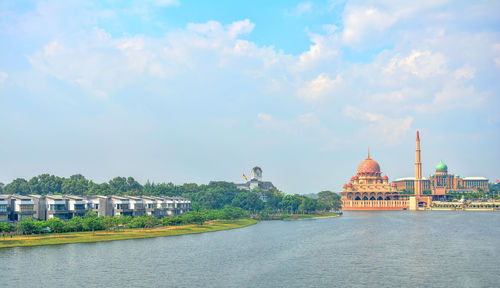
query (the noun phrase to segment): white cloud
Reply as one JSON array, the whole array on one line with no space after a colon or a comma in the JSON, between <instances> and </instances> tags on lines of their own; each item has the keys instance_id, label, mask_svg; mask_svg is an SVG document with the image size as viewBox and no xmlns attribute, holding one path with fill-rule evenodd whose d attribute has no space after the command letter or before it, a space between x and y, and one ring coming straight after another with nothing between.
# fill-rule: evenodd
<instances>
[{"instance_id":1,"label":"white cloud","mask_svg":"<svg viewBox=\"0 0 500 288\"><path fill-rule=\"evenodd\" d=\"M469 110L477 108L486 100L486 93L476 91L473 85L467 85L459 79L447 81L443 86L441 90L435 93L434 97L431 103L427 103L416 106L416 111L422 113L437 113L457 109L463 110L464 109Z\"/></svg>"},{"instance_id":2,"label":"white cloud","mask_svg":"<svg viewBox=\"0 0 500 288\"><path fill-rule=\"evenodd\" d=\"M66 49L59 43L56 41L54 41L44 47L44 52L45 56L56 56L65 52Z\"/></svg>"},{"instance_id":3,"label":"white cloud","mask_svg":"<svg viewBox=\"0 0 500 288\"><path fill-rule=\"evenodd\" d=\"M246 19L242 21L238 21L234 22L228 26L228 34L233 38L238 36L242 34L248 34L252 32L255 26L255 24L249 21L251 20L247 19Z\"/></svg>"},{"instance_id":4,"label":"white cloud","mask_svg":"<svg viewBox=\"0 0 500 288\"><path fill-rule=\"evenodd\" d=\"M384 70L385 72L390 73L396 73L400 71L407 73L410 73L418 77L422 78L426 78L437 75L447 73L447 67L446 69L447 60L445 56L439 53L433 53L427 50L425 51L420 51L414 50L406 57L401 57L397 56L392 59L389 64Z\"/></svg>"},{"instance_id":5,"label":"white cloud","mask_svg":"<svg viewBox=\"0 0 500 288\"><path fill-rule=\"evenodd\" d=\"M285 14L289 16L300 17L306 14L309 14L313 12L313 3L311 2L300 2L292 9L285 11Z\"/></svg>"},{"instance_id":6,"label":"white cloud","mask_svg":"<svg viewBox=\"0 0 500 288\"><path fill-rule=\"evenodd\" d=\"M498 69L500 69L500 43L497 43L493 45L493 50L492 48L494 55L494 61Z\"/></svg>"},{"instance_id":7,"label":"white cloud","mask_svg":"<svg viewBox=\"0 0 500 288\"><path fill-rule=\"evenodd\" d=\"M424 11L441 6L450 1L444 0L400 1L393 1L392 0L375 2L369 1L359 1L353 2L354 4L348 3L344 11L343 19L344 29L342 33L342 40L345 45L356 47L363 46L363 43L383 43L381 37L390 28L400 21L407 21Z\"/></svg>"},{"instance_id":8,"label":"white cloud","mask_svg":"<svg viewBox=\"0 0 500 288\"><path fill-rule=\"evenodd\" d=\"M6 81L8 77L8 74L6 72L0 71L0 87L2 87Z\"/></svg>"},{"instance_id":9,"label":"white cloud","mask_svg":"<svg viewBox=\"0 0 500 288\"><path fill-rule=\"evenodd\" d=\"M76 42L69 40L61 39L53 40L40 51L29 57L30 62L37 70L82 87L91 93L100 96L106 96L123 87L142 80L149 76L157 77L163 79L198 69L200 72L210 70L216 67L228 70L233 70L237 73L244 73L253 77L261 77L266 69L271 69L287 57L275 51L274 47L259 47L255 43L237 38L251 32L255 24L246 19L226 25L213 21L202 23L189 23L186 29L175 30L164 38L151 38L139 35L128 37L113 38L109 33L99 28L95 28L80 35Z\"/></svg>"},{"instance_id":10,"label":"white cloud","mask_svg":"<svg viewBox=\"0 0 500 288\"><path fill-rule=\"evenodd\" d=\"M311 41L314 44L310 46L308 51L305 52L300 55L298 63L293 68L298 71L304 71L310 69L314 69L321 65L323 65L326 63L331 63L339 53L337 45L336 35L328 37L320 35L314 34L311 37Z\"/></svg>"},{"instance_id":11,"label":"white cloud","mask_svg":"<svg viewBox=\"0 0 500 288\"><path fill-rule=\"evenodd\" d=\"M335 88L342 82L342 77L339 73L334 79L330 78L328 74L322 73L315 78L310 81L306 82L304 86L300 88L297 93L299 97L307 101L315 101L323 98L334 93Z\"/></svg>"},{"instance_id":12,"label":"white cloud","mask_svg":"<svg viewBox=\"0 0 500 288\"><path fill-rule=\"evenodd\" d=\"M258 119L263 122L269 122L273 120L272 116L268 114L264 113L259 113L257 116Z\"/></svg>"},{"instance_id":13,"label":"white cloud","mask_svg":"<svg viewBox=\"0 0 500 288\"><path fill-rule=\"evenodd\" d=\"M471 65L465 65L459 69L455 70L453 74L456 79L461 79L470 80L474 78L475 76L476 69L475 68L470 66Z\"/></svg>"},{"instance_id":14,"label":"white cloud","mask_svg":"<svg viewBox=\"0 0 500 288\"><path fill-rule=\"evenodd\" d=\"M418 97L417 95L419 94L417 90L410 88L406 87L398 90L380 93L373 94L372 97L372 101L375 102L381 102L382 105L386 105L388 103L402 103L407 101L410 99Z\"/></svg>"},{"instance_id":15,"label":"white cloud","mask_svg":"<svg viewBox=\"0 0 500 288\"><path fill-rule=\"evenodd\" d=\"M407 133L410 129L414 119L413 117L409 116L402 118L392 118L385 115L363 111L353 106L348 106L343 110L343 114L348 117L357 120L368 122L368 125L364 126L363 130L361 134L365 134L365 139L367 134L373 139L375 139L388 145L393 145L401 143Z\"/></svg>"},{"instance_id":16,"label":"white cloud","mask_svg":"<svg viewBox=\"0 0 500 288\"><path fill-rule=\"evenodd\" d=\"M351 10L345 17L344 22L344 29L342 35L344 44L351 45L360 42L365 35L374 31L382 31L393 25L398 19L397 15L392 15L371 7L364 7Z\"/></svg>"},{"instance_id":17,"label":"white cloud","mask_svg":"<svg viewBox=\"0 0 500 288\"><path fill-rule=\"evenodd\" d=\"M250 22L249 18L241 21L236 21L224 27L222 24L216 21L209 21L205 23L189 23L187 26L187 30L193 31L206 36L211 37L221 37L225 36L230 38L234 38L243 34L247 34L253 31L255 24Z\"/></svg>"}]
</instances>

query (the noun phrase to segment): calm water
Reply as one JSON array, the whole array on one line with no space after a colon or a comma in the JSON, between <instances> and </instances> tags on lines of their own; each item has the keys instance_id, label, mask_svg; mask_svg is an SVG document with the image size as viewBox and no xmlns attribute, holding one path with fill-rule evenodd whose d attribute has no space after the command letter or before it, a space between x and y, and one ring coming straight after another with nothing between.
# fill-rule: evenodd
<instances>
[{"instance_id":1,"label":"calm water","mask_svg":"<svg viewBox=\"0 0 500 288\"><path fill-rule=\"evenodd\" d=\"M263 222L247 228L194 235L149 239L25 248L0 249L0 286L5 287L197 287L410 287L500 287L500 213L488 212L391 212L346 212L343 217L297 221L277 221Z\"/></svg>"}]
</instances>

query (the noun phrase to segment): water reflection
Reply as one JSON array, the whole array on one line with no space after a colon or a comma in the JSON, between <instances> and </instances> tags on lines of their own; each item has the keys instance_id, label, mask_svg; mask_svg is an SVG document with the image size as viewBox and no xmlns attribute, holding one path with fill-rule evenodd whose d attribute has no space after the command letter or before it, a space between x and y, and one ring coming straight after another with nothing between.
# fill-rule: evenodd
<instances>
[{"instance_id":1,"label":"water reflection","mask_svg":"<svg viewBox=\"0 0 500 288\"><path fill-rule=\"evenodd\" d=\"M95 287L156 287L160 286L179 287L312 287L339 286L374 287L430 286L495 287L500 281L498 270L500 266L500 231L499 226L500 214L491 212L476 212L472 213L451 211L413 212L346 212L343 217L300 221L278 221L264 222L243 229L174 237L25 248L0 249L0 278L7 287L47 287L51 286L68 287L78 286Z\"/></svg>"}]
</instances>

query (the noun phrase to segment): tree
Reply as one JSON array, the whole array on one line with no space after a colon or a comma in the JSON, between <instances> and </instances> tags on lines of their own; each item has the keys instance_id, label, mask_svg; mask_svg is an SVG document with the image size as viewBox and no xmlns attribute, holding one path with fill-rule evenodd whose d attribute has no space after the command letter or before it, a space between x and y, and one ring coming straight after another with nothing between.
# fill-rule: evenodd
<instances>
[{"instance_id":1,"label":"tree","mask_svg":"<svg viewBox=\"0 0 500 288\"><path fill-rule=\"evenodd\" d=\"M106 216L102 218L102 221L105 229L108 230L115 226L115 222L113 218L108 216Z\"/></svg>"},{"instance_id":2,"label":"tree","mask_svg":"<svg viewBox=\"0 0 500 288\"><path fill-rule=\"evenodd\" d=\"M68 220L68 221L66 224L66 231L73 232L83 231L83 220L81 217L77 216L76 216L72 218Z\"/></svg>"},{"instance_id":3,"label":"tree","mask_svg":"<svg viewBox=\"0 0 500 288\"><path fill-rule=\"evenodd\" d=\"M64 232L66 228L66 223L58 218L51 218L46 221L46 225L51 229L51 231L58 233Z\"/></svg>"},{"instance_id":4,"label":"tree","mask_svg":"<svg viewBox=\"0 0 500 288\"><path fill-rule=\"evenodd\" d=\"M6 185L4 189L6 194L14 194L27 195L31 193L28 181L23 178L17 178L10 183Z\"/></svg>"},{"instance_id":5,"label":"tree","mask_svg":"<svg viewBox=\"0 0 500 288\"><path fill-rule=\"evenodd\" d=\"M246 192L240 192L242 193L238 193L235 198L234 197L231 203L231 206L236 207L243 208L247 208L247 201L248 193Z\"/></svg>"},{"instance_id":6,"label":"tree","mask_svg":"<svg viewBox=\"0 0 500 288\"><path fill-rule=\"evenodd\" d=\"M19 222L18 227L22 232L24 234L32 234L36 232L37 228L35 224L37 222L33 219L29 218L26 218Z\"/></svg>"},{"instance_id":7,"label":"tree","mask_svg":"<svg viewBox=\"0 0 500 288\"><path fill-rule=\"evenodd\" d=\"M84 219L89 218L97 218L98 216L98 214L92 210L88 210L84 216Z\"/></svg>"},{"instance_id":8,"label":"tree","mask_svg":"<svg viewBox=\"0 0 500 288\"><path fill-rule=\"evenodd\" d=\"M284 197L283 193L276 189L272 189L272 190L263 191L267 198L266 207L271 209L273 210L277 210L281 208L280 202L281 203Z\"/></svg>"},{"instance_id":9,"label":"tree","mask_svg":"<svg viewBox=\"0 0 500 288\"><path fill-rule=\"evenodd\" d=\"M302 202L299 207L299 210L304 212L308 212L315 211L317 208L317 201L316 199L308 198L304 198L302 201Z\"/></svg>"},{"instance_id":10,"label":"tree","mask_svg":"<svg viewBox=\"0 0 500 288\"><path fill-rule=\"evenodd\" d=\"M0 232L5 232L9 233L14 231L15 229L15 228L12 224L8 223L0 222Z\"/></svg>"},{"instance_id":11,"label":"tree","mask_svg":"<svg viewBox=\"0 0 500 288\"><path fill-rule=\"evenodd\" d=\"M60 194L61 192L62 178L53 175L45 174L41 174L30 179L28 183L30 187L31 193L40 195L53 194Z\"/></svg>"},{"instance_id":12,"label":"tree","mask_svg":"<svg viewBox=\"0 0 500 288\"><path fill-rule=\"evenodd\" d=\"M132 221L132 217L130 216L118 215L120 216L117 216L113 217L114 222L116 226L121 225L127 225Z\"/></svg>"},{"instance_id":13,"label":"tree","mask_svg":"<svg viewBox=\"0 0 500 288\"><path fill-rule=\"evenodd\" d=\"M327 209L332 209L336 211L341 209L341 200L340 196L336 193L329 191L322 191L318 193L318 203L321 207L322 204Z\"/></svg>"},{"instance_id":14,"label":"tree","mask_svg":"<svg viewBox=\"0 0 500 288\"><path fill-rule=\"evenodd\" d=\"M70 178L63 178L61 188L61 190L63 194L75 195L86 195L89 189L89 186L90 182L85 177L80 174L78 174L70 176Z\"/></svg>"},{"instance_id":15,"label":"tree","mask_svg":"<svg viewBox=\"0 0 500 288\"><path fill-rule=\"evenodd\" d=\"M247 209L251 211L255 212L264 208L264 202L263 202L258 194L252 191L249 191L247 195Z\"/></svg>"},{"instance_id":16,"label":"tree","mask_svg":"<svg viewBox=\"0 0 500 288\"><path fill-rule=\"evenodd\" d=\"M203 225L206 220L206 215L204 213L196 211L192 211L194 212L187 212L193 214L193 220L192 218L193 223L197 223L201 225Z\"/></svg>"},{"instance_id":17,"label":"tree","mask_svg":"<svg viewBox=\"0 0 500 288\"><path fill-rule=\"evenodd\" d=\"M104 228L103 220L97 217L87 217L83 219L83 229L87 231L91 231L93 232L97 230L103 230Z\"/></svg>"},{"instance_id":18,"label":"tree","mask_svg":"<svg viewBox=\"0 0 500 288\"><path fill-rule=\"evenodd\" d=\"M297 195L285 195L280 205L282 208L288 211L292 214L295 212L293 211L297 211L301 203L301 200L299 196Z\"/></svg>"}]
</instances>

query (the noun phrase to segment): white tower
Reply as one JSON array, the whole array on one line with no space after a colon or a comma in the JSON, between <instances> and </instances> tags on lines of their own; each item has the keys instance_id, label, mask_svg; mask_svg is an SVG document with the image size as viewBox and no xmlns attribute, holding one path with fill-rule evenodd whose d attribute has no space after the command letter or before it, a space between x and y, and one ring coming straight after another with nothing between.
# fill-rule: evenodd
<instances>
[{"instance_id":1,"label":"white tower","mask_svg":"<svg viewBox=\"0 0 500 288\"><path fill-rule=\"evenodd\" d=\"M262 180L262 169L259 167L254 167L251 172L251 180L263 181Z\"/></svg>"}]
</instances>

